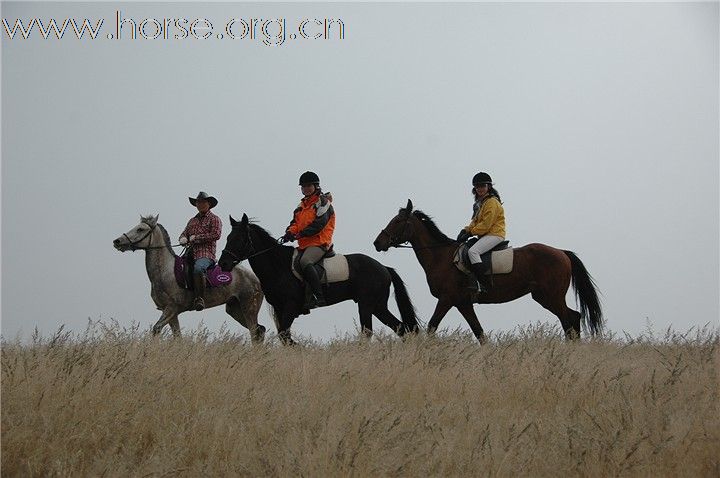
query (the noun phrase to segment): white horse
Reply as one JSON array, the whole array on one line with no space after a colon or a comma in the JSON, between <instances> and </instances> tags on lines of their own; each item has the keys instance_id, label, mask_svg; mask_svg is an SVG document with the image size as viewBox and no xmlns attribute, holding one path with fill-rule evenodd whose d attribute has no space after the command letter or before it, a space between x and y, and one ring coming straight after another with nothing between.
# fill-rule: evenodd
<instances>
[{"instance_id":1,"label":"white horse","mask_svg":"<svg viewBox=\"0 0 720 478\"><path fill-rule=\"evenodd\" d=\"M151 283L151 298L162 313L160 318L153 327L153 334L158 334L165 325L169 324L174 336L180 337L180 329L178 315L183 312L194 309L193 305L194 295L192 291L180 287L177 283L174 273L176 255L172 250L169 235L163 226L157 222L158 216L141 217L141 222L113 241L113 246L120 252L142 250L146 252L146 270ZM206 308L225 304L226 312L250 331L252 342L263 342L266 328L258 324L257 317L264 297L259 280L250 270L237 266L232 271L232 280L229 285L207 288L205 296Z\"/></svg>"}]
</instances>

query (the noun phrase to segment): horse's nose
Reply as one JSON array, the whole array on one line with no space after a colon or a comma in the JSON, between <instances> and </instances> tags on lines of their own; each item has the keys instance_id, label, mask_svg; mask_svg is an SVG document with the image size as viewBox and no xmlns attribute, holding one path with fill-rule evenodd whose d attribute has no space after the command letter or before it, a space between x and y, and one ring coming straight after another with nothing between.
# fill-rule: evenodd
<instances>
[{"instance_id":1,"label":"horse's nose","mask_svg":"<svg viewBox=\"0 0 720 478\"><path fill-rule=\"evenodd\" d=\"M120 241L119 237L117 240L116 238L113 242L114 245L119 245Z\"/></svg>"}]
</instances>

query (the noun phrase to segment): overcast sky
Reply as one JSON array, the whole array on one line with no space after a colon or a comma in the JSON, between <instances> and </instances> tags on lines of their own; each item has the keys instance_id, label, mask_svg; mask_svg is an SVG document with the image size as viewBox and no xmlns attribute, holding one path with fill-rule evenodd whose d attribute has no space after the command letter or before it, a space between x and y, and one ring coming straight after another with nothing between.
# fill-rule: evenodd
<instances>
[{"instance_id":1,"label":"overcast sky","mask_svg":"<svg viewBox=\"0 0 720 478\"><path fill-rule=\"evenodd\" d=\"M245 212L276 235L282 234L299 199L298 175L308 169L318 173L326 190L332 191L337 218L335 241L338 252L364 252L401 273L422 320L428 321L435 303L412 251L375 252L371 241L409 197L451 237L470 220L470 180L477 171L489 171L504 199L508 237L516 247L536 241L576 252L600 286L608 329L638 334L651 322L656 330L718 324L719 309L718 4L282 4L2 4L2 16L12 26L16 19L105 19L100 39L43 40L36 30L28 40L2 38L2 334L5 339L29 335L35 327L47 335L63 324L74 331L84 330L88 318L151 325L160 317L152 303L142 252L119 253L110 242L138 222L140 214L157 213L174 241L194 212L186 198L202 189L217 196L224 227L220 250L229 231L228 213L238 218ZM342 19L345 39L287 40L281 46L265 46L261 39L219 40L216 35L231 18L285 18L288 35L302 19ZM110 40L117 9L125 19L207 18L216 26L210 39L155 40ZM485 331L507 331L536 321L558 321L528 296L509 304L475 307ZM354 330L358 316L355 303L345 302L296 319L293 333L325 340ZM247 333L219 308L179 316L184 331L204 323L215 331L224 323L232 330ZM469 328L455 309L443 321L441 329ZM259 321L274 330L265 307Z\"/></svg>"}]
</instances>

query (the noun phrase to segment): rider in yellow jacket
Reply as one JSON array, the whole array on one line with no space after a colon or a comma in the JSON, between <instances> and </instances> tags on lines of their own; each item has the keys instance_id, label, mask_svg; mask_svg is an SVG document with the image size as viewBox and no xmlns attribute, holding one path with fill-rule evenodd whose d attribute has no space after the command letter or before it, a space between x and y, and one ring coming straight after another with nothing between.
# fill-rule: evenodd
<instances>
[{"instance_id":1,"label":"rider in yellow jacket","mask_svg":"<svg viewBox=\"0 0 720 478\"><path fill-rule=\"evenodd\" d=\"M482 262L481 255L489 251L500 243L505 240L506 235L504 210L499 194L493 186L491 177L487 173L481 172L473 176L473 193L475 200L473 207L473 214L470 224L461 230L458 236L458 241L464 241L473 236L479 236L478 240L468 251L471 264L471 270L478 280L480 292L487 292L489 286L485 274L489 269L490 264Z\"/></svg>"}]
</instances>

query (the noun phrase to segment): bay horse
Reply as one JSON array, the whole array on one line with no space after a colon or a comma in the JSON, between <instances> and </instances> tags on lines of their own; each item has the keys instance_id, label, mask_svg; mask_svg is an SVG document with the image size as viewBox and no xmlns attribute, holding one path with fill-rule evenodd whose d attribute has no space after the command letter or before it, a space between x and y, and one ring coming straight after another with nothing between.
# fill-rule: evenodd
<instances>
[{"instance_id":1,"label":"bay horse","mask_svg":"<svg viewBox=\"0 0 720 478\"><path fill-rule=\"evenodd\" d=\"M161 317L153 327L153 335L158 334L166 324L170 325L173 335L177 337L181 335L178 317L180 313L194 309L193 304L194 295L193 291L182 288L177 284L174 272L176 256L172 249L168 233L158 221L158 216L141 217L141 222L113 241L113 246L120 252L142 250L146 253L146 269L151 285L151 297L158 310L162 311ZM205 303L207 308L225 304L225 310L235 320L250 331L251 341L258 343L263 342L266 328L258 323L257 317L263 300L263 294L258 279L249 270L239 267L232 270L231 284L206 288Z\"/></svg>"},{"instance_id":2,"label":"bay horse","mask_svg":"<svg viewBox=\"0 0 720 478\"><path fill-rule=\"evenodd\" d=\"M594 281L579 258L572 252L537 243L515 248L512 272L493 276L494 285L487 293L479 293L468 288L468 277L456 267L452 259L460 243L448 237L440 231L430 217L421 211L413 211L413 202L409 201L378 235L374 242L377 251L386 251L391 247L397 247L409 242L426 274L426 279L432 295L438 299L434 312L428 324L428 333L434 333L449 309L455 307L464 317L479 342L484 342L484 332L473 308L473 303L487 304L509 302L530 293L535 301L558 317L568 339L579 339L581 320L588 325L592 335L601 330L603 323L602 312ZM572 282L581 313L566 306L565 296Z\"/></svg>"},{"instance_id":3,"label":"bay horse","mask_svg":"<svg viewBox=\"0 0 720 478\"><path fill-rule=\"evenodd\" d=\"M293 322L300 314L309 312L305 308L305 284L295 277L290 269L294 247L281 245L265 229L250 221L244 213L240 222L230 217L232 228L218 263L226 272L240 262L247 259L259 279L266 298L273 308L278 334L283 344L290 345L294 344L290 331ZM372 319L373 315L400 336L419 330L415 310L402 280L395 270L366 255L349 253L346 257L349 268L349 280L328 284L324 295L329 306L349 299L357 302L362 333L368 338L372 335ZM389 298L391 283L394 287L395 297L402 321L398 320L388 309L387 303Z\"/></svg>"}]
</instances>

